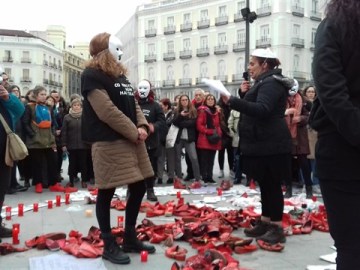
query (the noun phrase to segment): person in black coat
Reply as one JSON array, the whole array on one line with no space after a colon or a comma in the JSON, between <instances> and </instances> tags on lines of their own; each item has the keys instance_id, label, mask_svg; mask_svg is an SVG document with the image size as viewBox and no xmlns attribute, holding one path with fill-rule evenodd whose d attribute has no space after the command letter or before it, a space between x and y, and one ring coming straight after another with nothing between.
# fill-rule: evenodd
<instances>
[{"instance_id":1,"label":"person in black coat","mask_svg":"<svg viewBox=\"0 0 360 270\"><path fill-rule=\"evenodd\" d=\"M360 204L360 172L359 168L360 160L360 82L359 70L360 54L360 0L331 0L328 4L325 18L318 27L315 42L315 49L312 67L312 71L317 93L317 97L314 101L310 116L310 126L319 133L315 149L316 171L319 181L328 218L330 233L334 240L337 251L337 257L336 261L338 270L351 269L360 269L359 249L360 233L359 227L360 219L360 213L355 206Z\"/></svg>"},{"instance_id":2,"label":"person in black coat","mask_svg":"<svg viewBox=\"0 0 360 270\"><path fill-rule=\"evenodd\" d=\"M252 53L248 67L250 76L255 82L251 88L249 81L244 80L241 84L241 98L222 94L222 98L225 103L229 104L230 108L239 111L241 114L239 125L240 150L242 158L244 172L249 176L259 183L261 193L262 213L261 218L255 227L244 229L245 234L250 237L257 237L257 239L272 245L278 243L283 243L286 241L282 226L282 219L284 206L284 202L282 190L282 179L286 179L290 176L291 160L291 136L284 117L289 88L285 87L280 80L276 79L283 77L279 68L280 62L276 56L268 49L257 49Z\"/></svg>"}]
</instances>

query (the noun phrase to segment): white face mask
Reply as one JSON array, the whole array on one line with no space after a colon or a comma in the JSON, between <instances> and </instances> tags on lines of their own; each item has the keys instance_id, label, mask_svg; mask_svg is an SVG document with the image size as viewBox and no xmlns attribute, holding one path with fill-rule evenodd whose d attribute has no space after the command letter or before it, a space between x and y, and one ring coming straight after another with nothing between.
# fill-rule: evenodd
<instances>
[{"instance_id":1,"label":"white face mask","mask_svg":"<svg viewBox=\"0 0 360 270\"><path fill-rule=\"evenodd\" d=\"M144 81L140 81L140 83L138 85L138 91L140 98L147 98L149 94L150 90L150 85L148 81L142 80Z\"/></svg>"},{"instance_id":2,"label":"white face mask","mask_svg":"<svg viewBox=\"0 0 360 270\"><path fill-rule=\"evenodd\" d=\"M118 63L120 63L121 59L122 54L123 56L122 45L123 47L122 43L116 36L112 35L111 35L109 39L109 43L108 48L111 54Z\"/></svg>"},{"instance_id":3,"label":"white face mask","mask_svg":"<svg viewBox=\"0 0 360 270\"><path fill-rule=\"evenodd\" d=\"M298 91L299 87L298 81L295 79L294 78L294 83L293 87L289 89L289 94L290 96L294 96Z\"/></svg>"}]
</instances>

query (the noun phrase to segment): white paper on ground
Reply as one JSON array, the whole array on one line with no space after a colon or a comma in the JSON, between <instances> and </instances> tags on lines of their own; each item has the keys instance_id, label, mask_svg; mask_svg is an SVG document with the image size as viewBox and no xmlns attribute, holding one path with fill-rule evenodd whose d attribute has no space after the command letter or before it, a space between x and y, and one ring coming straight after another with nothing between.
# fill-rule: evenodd
<instances>
[{"instance_id":1,"label":"white paper on ground","mask_svg":"<svg viewBox=\"0 0 360 270\"><path fill-rule=\"evenodd\" d=\"M220 80L215 80L204 78L202 80L203 84L204 83L212 90L213 90L219 93L220 95L231 96L230 92L227 90Z\"/></svg>"},{"instance_id":2,"label":"white paper on ground","mask_svg":"<svg viewBox=\"0 0 360 270\"><path fill-rule=\"evenodd\" d=\"M55 254L44 256L39 257L35 257L29 258L29 270L61 270L65 269L70 270L107 270L101 258L93 259L80 259L70 255L64 254L65 255Z\"/></svg>"},{"instance_id":3,"label":"white paper on ground","mask_svg":"<svg viewBox=\"0 0 360 270\"><path fill-rule=\"evenodd\" d=\"M329 265L308 265L306 269L307 270L336 270L336 264L333 264Z\"/></svg>"},{"instance_id":4,"label":"white paper on ground","mask_svg":"<svg viewBox=\"0 0 360 270\"><path fill-rule=\"evenodd\" d=\"M320 256L320 260L321 259L328 262L333 263L335 264L336 262L337 252L335 252L333 253Z\"/></svg>"}]
</instances>

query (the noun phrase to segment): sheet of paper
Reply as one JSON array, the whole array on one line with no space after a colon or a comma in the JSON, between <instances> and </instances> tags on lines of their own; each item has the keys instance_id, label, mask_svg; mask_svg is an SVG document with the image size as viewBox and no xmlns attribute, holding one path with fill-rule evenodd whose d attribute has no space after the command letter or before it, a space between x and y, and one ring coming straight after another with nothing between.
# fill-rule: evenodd
<instances>
[{"instance_id":1,"label":"sheet of paper","mask_svg":"<svg viewBox=\"0 0 360 270\"><path fill-rule=\"evenodd\" d=\"M93 259L80 259L70 255L64 254L54 254L50 255L38 257L29 258L29 269L32 270L65 270L63 269L70 270L107 270L101 258Z\"/></svg>"},{"instance_id":2,"label":"sheet of paper","mask_svg":"<svg viewBox=\"0 0 360 270\"><path fill-rule=\"evenodd\" d=\"M215 80L204 78L202 80L203 84L204 83L212 90L213 90L219 93L220 95L231 96L230 92L227 90L220 80Z\"/></svg>"}]
</instances>

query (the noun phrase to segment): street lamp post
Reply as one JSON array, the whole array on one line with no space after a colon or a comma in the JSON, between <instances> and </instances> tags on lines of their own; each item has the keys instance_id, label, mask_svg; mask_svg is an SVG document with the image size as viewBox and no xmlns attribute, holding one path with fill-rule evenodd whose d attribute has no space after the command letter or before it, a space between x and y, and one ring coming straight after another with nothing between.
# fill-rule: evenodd
<instances>
[{"instance_id":1,"label":"street lamp post","mask_svg":"<svg viewBox=\"0 0 360 270\"><path fill-rule=\"evenodd\" d=\"M249 0L247 0L246 3L246 8L241 9L241 13L246 24L246 35L245 54L245 63L244 70L246 71L248 67L248 63L250 55L250 27L249 27L251 22L252 23L256 20L257 16L255 12L251 12L249 6Z\"/></svg>"}]
</instances>

